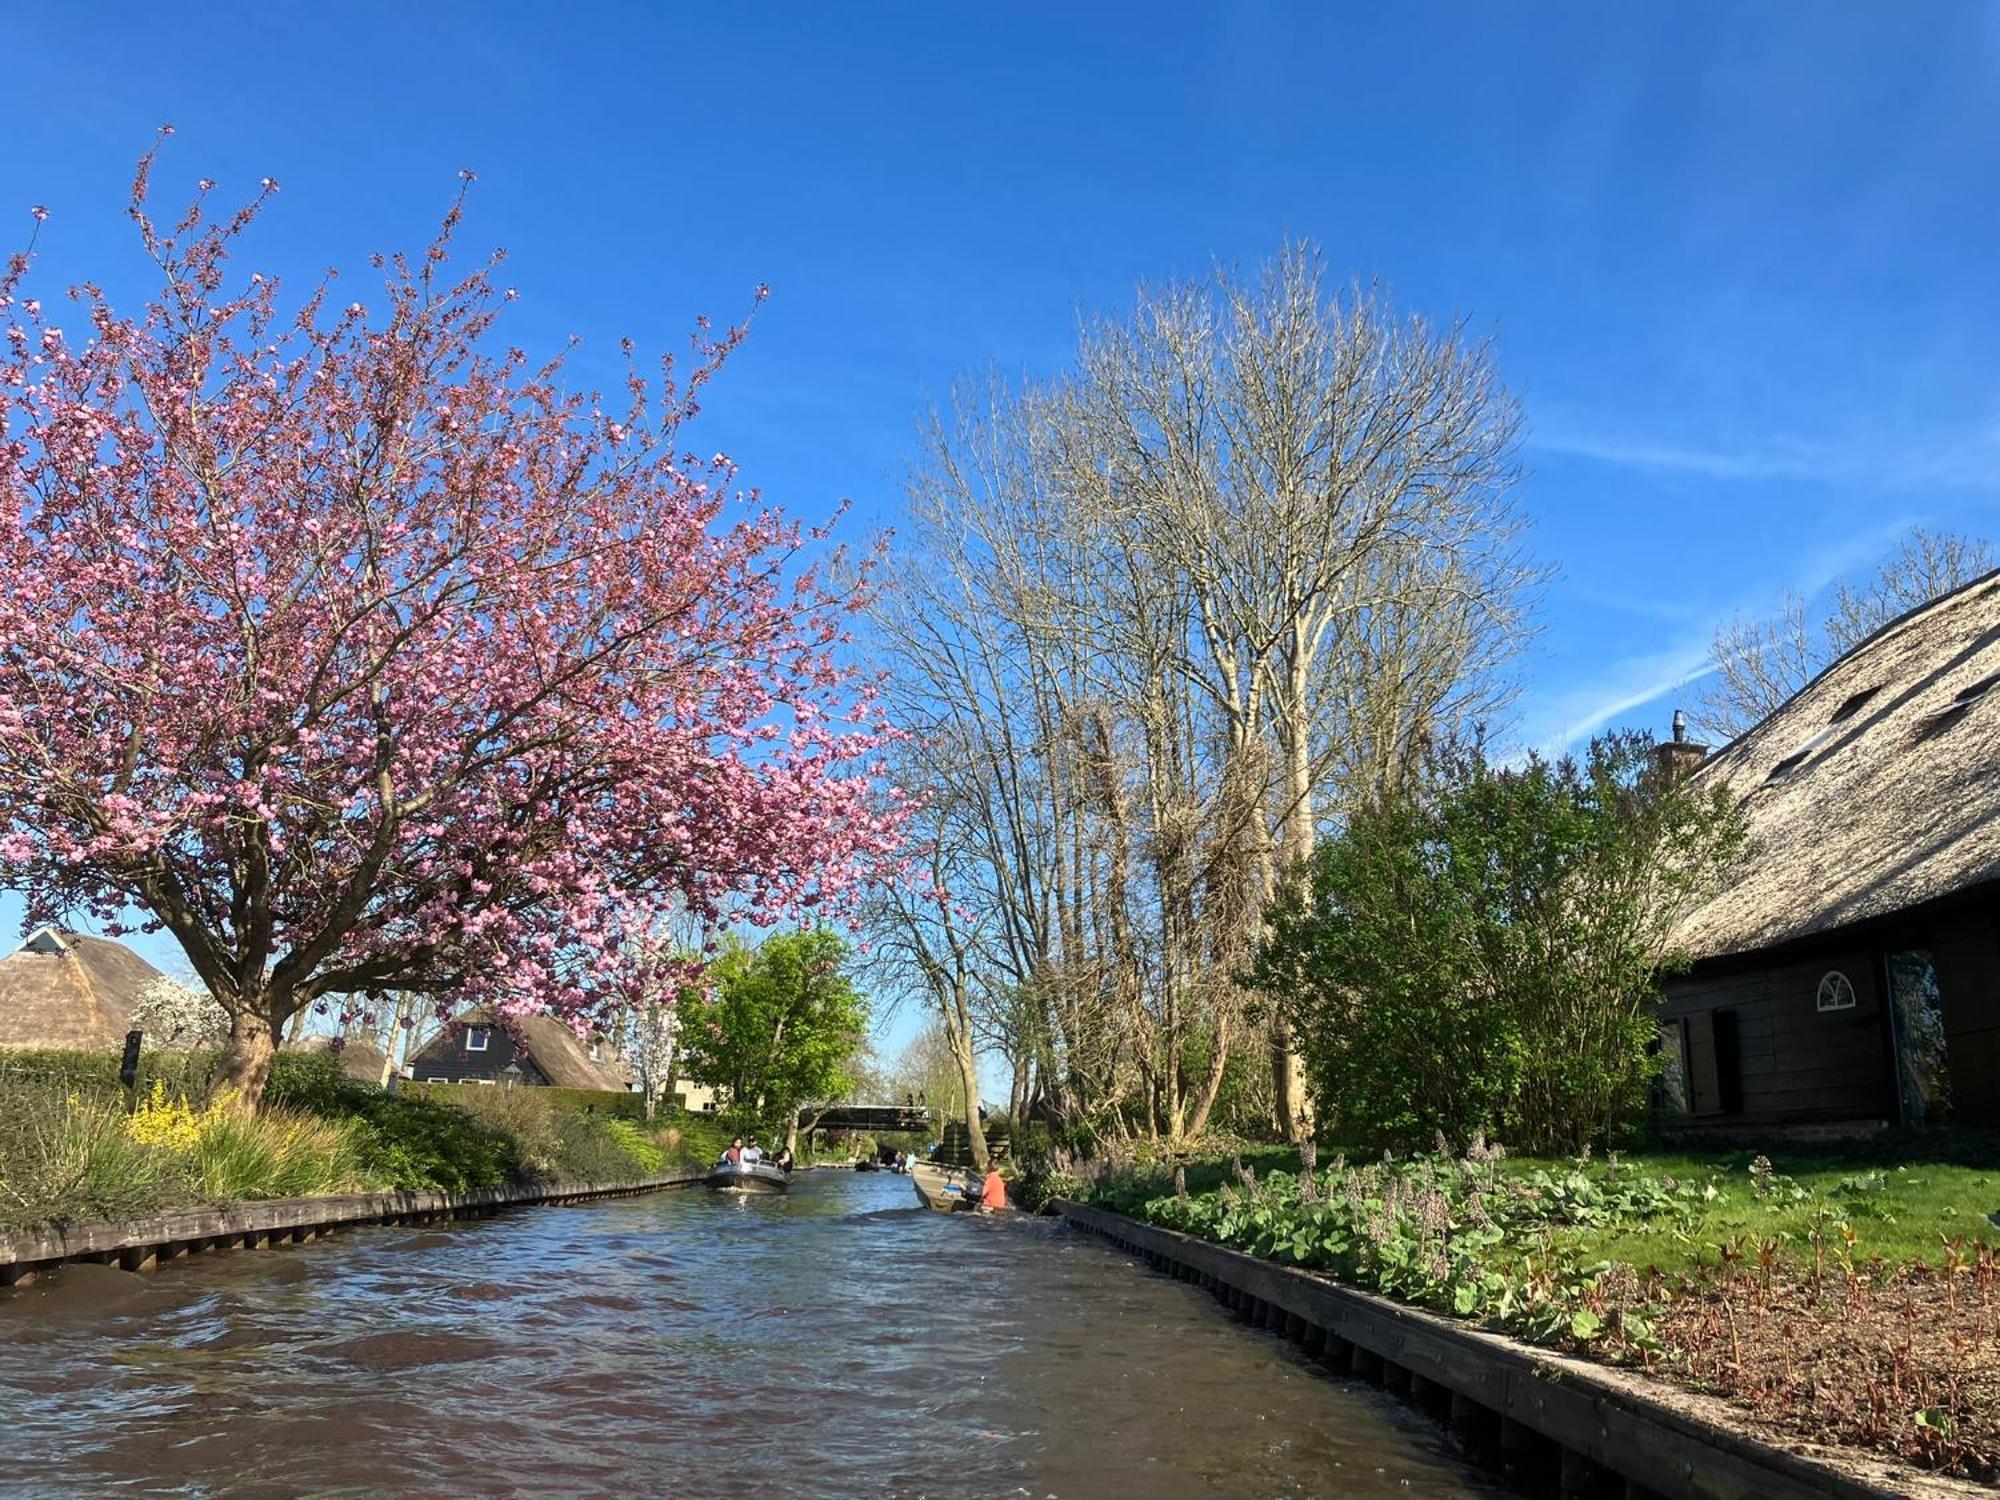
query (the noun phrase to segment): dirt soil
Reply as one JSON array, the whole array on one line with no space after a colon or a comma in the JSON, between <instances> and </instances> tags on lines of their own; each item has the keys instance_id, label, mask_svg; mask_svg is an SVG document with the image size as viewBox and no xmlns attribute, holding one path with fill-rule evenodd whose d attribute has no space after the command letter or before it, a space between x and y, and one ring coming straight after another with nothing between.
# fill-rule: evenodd
<instances>
[{"instance_id":1,"label":"dirt soil","mask_svg":"<svg viewBox=\"0 0 2000 1500\"><path fill-rule=\"evenodd\" d=\"M1632 1289L1652 1308L1652 1347L1626 1342L1619 1361L1732 1402L1764 1430L1826 1444L1871 1449L1941 1473L1990 1482L2000 1479L2000 1291L1991 1254L1960 1265L1825 1269L1816 1282L1810 1265L1757 1267Z\"/></svg>"}]
</instances>

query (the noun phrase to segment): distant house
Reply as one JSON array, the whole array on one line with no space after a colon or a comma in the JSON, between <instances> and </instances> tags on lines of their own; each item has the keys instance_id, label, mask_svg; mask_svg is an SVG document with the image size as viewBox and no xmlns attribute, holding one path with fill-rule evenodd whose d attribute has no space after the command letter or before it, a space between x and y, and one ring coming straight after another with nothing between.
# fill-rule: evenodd
<instances>
[{"instance_id":1,"label":"distant house","mask_svg":"<svg viewBox=\"0 0 2000 1500\"><path fill-rule=\"evenodd\" d=\"M414 1081L492 1085L505 1082L508 1065L518 1065L522 1084L628 1092L633 1077L609 1040L580 1040L565 1023L543 1013L505 1023L488 1007L475 1007L461 1014L410 1061L410 1076Z\"/></svg>"},{"instance_id":2,"label":"distant house","mask_svg":"<svg viewBox=\"0 0 2000 1500\"><path fill-rule=\"evenodd\" d=\"M309 1035L287 1043L284 1050L324 1053L330 1053L337 1057L343 1077L351 1081L381 1085L387 1061L380 1049L368 1041L349 1039L336 1050L334 1045L335 1038L318 1035Z\"/></svg>"},{"instance_id":3,"label":"distant house","mask_svg":"<svg viewBox=\"0 0 2000 1500\"><path fill-rule=\"evenodd\" d=\"M1696 959L1692 971L1667 981L1663 1031L1665 1111L1694 1125L2000 1123L2000 574L1995 572L1888 624L1833 663L1789 702L1691 772L1697 784L1724 785L1743 800L1756 848L1730 887L1685 920L1678 939Z\"/></svg>"},{"instance_id":4,"label":"distant house","mask_svg":"<svg viewBox=\"0 0 2000 1500\"><path fill-rule=\"evenodd\" d=\"M0 962L0 1048L71 1049L114 1052L122 1049L136 1002L148 984L162 975L158 969L127 946L109 939L44 926Z\"/></svg>"}]
</instances>

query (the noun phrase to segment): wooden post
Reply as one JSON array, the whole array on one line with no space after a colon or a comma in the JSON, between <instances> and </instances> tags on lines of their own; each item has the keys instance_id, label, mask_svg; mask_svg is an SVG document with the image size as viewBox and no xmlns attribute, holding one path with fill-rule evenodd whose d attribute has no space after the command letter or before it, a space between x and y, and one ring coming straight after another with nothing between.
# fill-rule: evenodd
<instances>
[{"instance_id":1,"label":"wooden post","mask_svg":"<svg viewBox=\"0 0 2000 1500\"><path fill-rule=\"evenodd\" d=\"M1487 1463L1497 1455L1498 1415L1463 1393L1454 1391L1450 1397L1449 1418L1450 1428L1461 1449L1479 1463Z\"/></svg>"}]
</instances>

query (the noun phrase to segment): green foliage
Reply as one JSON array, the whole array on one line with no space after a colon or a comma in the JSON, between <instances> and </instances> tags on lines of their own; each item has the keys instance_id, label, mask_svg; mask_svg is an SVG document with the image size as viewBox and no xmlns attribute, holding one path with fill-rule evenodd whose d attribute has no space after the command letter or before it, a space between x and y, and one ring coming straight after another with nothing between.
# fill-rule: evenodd
<instances>
[{"instance_id":1,"label":"green foliage","mask_svg":"<svg viewBox=\"0 0 2000 1500\"><path fill-rule=\"evenodd\" d=\"M668 1152L660 1137L664 1132L650 1131L630 1120L615 1119L605 1122L605 1135L642 1176L658 1175L666 1169Z\"/></svg>"},{"instance_id":2,"label":"green foliage","mask_svg":"<svg viewBox=\"0 0 2000 1500\"><path fill-rule=\"evenodd\" d=\"M369 1127L360 1145L364 1175L377 1184L412 1190L463 1191L501 1187L524 1176L518 1145L512 1139L447 1102L404 1088L393 1094L351 1083L340 1097L339 1109Z\"/></svg>"},{"instance_id":3,"label":"green foliage","mask_svg":"<svg viewBox=\"0 0 2000 1500\"><path fill-rule=\"evenodd\" d=\"M722 1119L712 1115L683 1113L672 1120L659 1134L667 1150L669 1167L680 1169L706 1168L718 1160L734 1134Z\"/></svg>"},{"instance_id":4,"label":"green foliage","mask_svg":"<svg viewBox=\"0 0 2000 1500\"><path fill-rule=\"evenodd\" d=\"M747 1129L778 1132L800 1105L840 1097L851 1084L845 1068L861 1046L869 1023L866 1002L843 969L850 956L846 942L828 930L775 933L753 948L733 940L709 967L710 992L682 997L682 1070L692 1080L728 1088L733 1122Z\"/></svg>"},{"instance_id":5,"label":"green foliage","mask_svg":"<svg viewBox=\"0 0 2000 1500\"><path fill-rule=\"evenodd\" d=\"M1657 974L1676 962L1667 937L1683 912L1717 888L1746 843L1742 813L1721 793L1700 793L1657 777L1643 736L1599 738L1584 758L1495 768L1476 753L1444 754L1416 793L1358 808L1273 906L1271 937L1258 955L1251 981L1294 1024L1325 1110L1345 1138L1398 1146L1496 1130L1534 1150L1571 1150L1624 1129L1642 1112L1651 1080Z\"/></svg>"},{"instance_id":6,"label":"green foliage","mask_svg":"<svg viewBox=\"0 0 2000 1500\"><path fill-rule=\"evenodd\" d=\"M1542 1342L1589 1342L1603 1326L1599 1280L1611 1267L1557 1231L1610 1223L1654 1222L1684 1230L1699 1218L1703 1189L1615 1167L1592 1172L1581 1162L1520 1174L1503 1168L1499 1154L1477 1140L1462 1159L1441 1153L1350 1168L1338 1160L1323 1174L1270 1171L1261 1178L1239 1163L1232 1179L1205 1193L1156 1194L1133 1206L1136 1194L1166 1185L1159 1175L1121 1181L1097 1192L1096 1198L1159 1225L1231 1245L1261 1257L1323 1271L1360 1286Z\"/></svg>"},{"instance_id":7,"label":"green foliage","mask_svg":"<svg viewBox=\"0 0 2000 1500\"><path fill-rule=\"evenodd\" d=\"M670 1166L708 1164L718 1123L697 1117L671 1129L649 1130L624 1115L628 1096L577 1090L406 1086L394 1094L341 1077L337 1059L321 1054L280 1054L263 1112L243 1120L220 1108L196 1110L208 1072L199 1055L154 1054L178 1066L156 1067L141 1115L128 1117L113 1055L40 1052L31 1071L14 1055L0 1054L0 1226L125 1218L179 1205L375 1189L464 1191L532 1181L615 1182L656 1175Z\"/></svg>"},{"instance_id":8,"label":"green foliage","mask_svg":"<svg viewBox=\"0 0 2000 1500\"><path fill-rule=\"evenodd\" d=\"M132 1217L151 1212L174 1200L178 1185L170 1161L132 1140L124 1128L124 1107L115 1094L74 1088L0 1066L0 1226Z\"/></svg>"},{"instance_id":9,"label":"green foliage","mask_svg":"<svg viewBox=\"0 0 2000 1500\"><path fill-rule=\"evenodd\" d=\"M349 1088L356 1086L343 1074L340 1057L332 1053L319 1051L281 1051L274 1059L264 1098L266 1105L321 1114L338 1113Z\"/></svg>"},{"instance_id":10,"label":"green foliage","mask_svg":"<svg viewBox=\"0 0 2000 1500\"><path fill-rule=\"evenodd\" d=\"M334 1107L334 1101L347 1084L337 1056L327 1052L286 1050L274 1056L266 1096L280 1107L321 1112ZM120 1053L61 1049L10 1049L0 1053L0 1068L74 1088L104 1091L119 1090ZM173 1051L142 1047L137 1078L137 1093L146 1094L157 1081L171 1095L193 1101L205 1100L210 1094L221 1054L218 1050Z\"/></svg>"},{"instance_id":11,"label":"green foliage","mask_svg":"<svg viewBox=\"0 0 2000 1500\"><path fill-rule=\"evenodd\" d=\"M364 1186L362 1137L366 1129L352 1120L331 1120L267 1106L252 1117L221 1113L204 1125L190 1163L201 1198L217 1202L341 1193Z\"/></svg>"},{"instance_id":12,"label":"green foliage","mask_svg":"<svg viewBox=\"0 0 2000 1500\"><path fill-rule=\"evenodd\" d=\"M644 1121L644 1100L641 1094L619 1091L521 1085L511 1091L532 1093L549 1107L578 1113ZM400 1094L421 1095L447 1101L481 1093L510 1092L501 1085L490 1086L403 1081L398 1088Z\"/></svg>"}]
</instances>

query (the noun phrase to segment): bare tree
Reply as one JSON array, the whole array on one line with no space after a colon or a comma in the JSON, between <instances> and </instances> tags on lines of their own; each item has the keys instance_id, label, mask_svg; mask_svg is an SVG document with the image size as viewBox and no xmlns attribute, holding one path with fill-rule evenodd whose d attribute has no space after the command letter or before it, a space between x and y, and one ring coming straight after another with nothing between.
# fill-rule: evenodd
<instances>
[{"instance_id":1,"label":"bare tree","mask_svg":"<svg viewBox=\"0 0 2000 1500\"><path fill-rule=\"evenodd\" d=\"M1787 591L1776 613L1766 618L1735 617L1717 630L1711 650L1710 676L1697 698L1697 719L1704 732L1722 741L1736 738L1793 697L1826 666L1888 622L1994 569L1993 549L1985 540L1916 527L1904 533L1873 574L1860 584L1840 582L1824 615L1813 620L1802 597Z\"/></svg>"},{"instance_id":2,"label":"bare tree","mask_svg":"<svg viewBox=\"0 0 2000 1500\"><path fill-rule=\"evenodd\" d=\"M1232 1052L1261 1025L1236 981L1276 885L1352 792L1395 778L1433 732L1450 733L1503 707L1510 686L1499 669L1521 640L1538 573L1523 561L1511 499L1516 416L1483 346L1394 313L1378 291L1326 297L1316 254L1293 246L1257 276L1143 293L1131 319L1088 326L1073 373L1017 392L997 382L967 388L928 425L910 488L910 525L874 618L901 716L922 743L909 783L926 795L937 881L951 892L973 1024L1014 1034L1012 1106L1175 1139L1204 1130ZM1312 1126L1301 1068L1280 1022L1270 1029L1280 1124L1296 1137ZM928 976L954 975L930 954Z\"/></svg>"},{"instance_id":3,"label":"bare tree","mask_svg":"<svg viewBox=\"0 0 2000 1500\"><path fill-rule=\"evenodd\" d=\"M1225 758L1241 775L1266 732L1276 742L1272 842L1243 913L1255 920L1275 878L1311 853L1319 812L1315 799L1333 767L1386 754L1355 738L1364 728L1392 761L1448 694L1518 644L1537 572L1519 556L1520 521L1511 504L1519 410L1499 382L1488 347L1394 310L1375 288L1328 296L1318 252L1294 244L1248 280L1220 274L1209 284L1142 293L1134 317L1088 330L1071 404L1088 455L1074 469L1101 477L1107 503L1189 591L1194 632L1179 666L1222 714ZM1312 1115L1302 1068L1282 1019L1272 1028L1279 1123L1294 1140L1309 1135ZM1391 672L1368 652L1398 646ZM1351 725L1325 712L1343 704L1360 715ZM1442 675L1405 670L1442 656Z\"/></svg>"}]
</instances>

